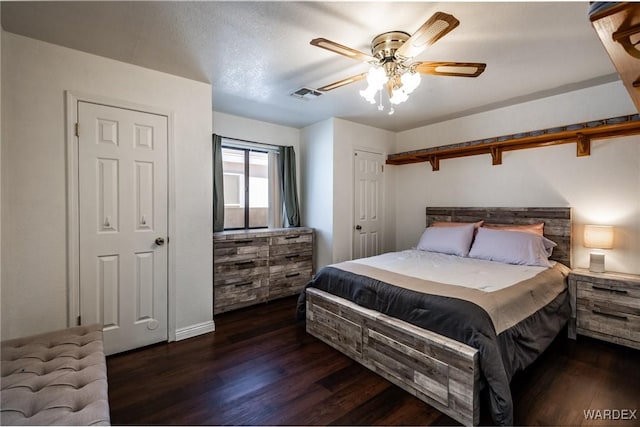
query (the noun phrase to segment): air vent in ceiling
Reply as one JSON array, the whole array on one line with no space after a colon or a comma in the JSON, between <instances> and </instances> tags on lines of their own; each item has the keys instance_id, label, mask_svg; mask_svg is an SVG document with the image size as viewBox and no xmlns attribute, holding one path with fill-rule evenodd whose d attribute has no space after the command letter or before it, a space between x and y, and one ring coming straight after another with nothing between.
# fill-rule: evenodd
<instances>
[{"instance_id":1,"label":"air vent in ceiling","mask_svg":"<svg viewBox=\"0 0 640 427\"><path fill-rule=\"evenodd\" d=\"M290 96L292 96L299 99L307 100L314 99L322 95L322 93L316 90L304 87L290 94Z\"/></svg>"}]
</instances>

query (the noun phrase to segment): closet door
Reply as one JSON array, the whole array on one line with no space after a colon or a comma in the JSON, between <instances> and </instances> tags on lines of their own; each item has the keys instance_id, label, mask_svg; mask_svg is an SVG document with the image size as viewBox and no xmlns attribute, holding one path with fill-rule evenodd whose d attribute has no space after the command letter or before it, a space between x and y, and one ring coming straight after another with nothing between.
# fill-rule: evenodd
<instances>
[{"instance_id":1,"label":"closet door","mask_svg":"<svg viewBox=\"0 0 640 427\"><path fill-rule=\"evenodd\" d=\"M380 254L382 241L382 190L383 158L381 154L362 151L355 151L354 156L354 218L353 255L354 259L372 256Z\"/></svg>"},{"instance_id":2,"label":"closet door","mask_svg":"<svg viewBox=\"0 0 640 427\"><path fill-rule=\"evenodd\" d=\"M80 309L82 324L103 323L105 352L111 354L167 340L168 226L167 159L167 117L159 115L85 102L78 102L79 203Z\"/></svg>"}]
</instances>

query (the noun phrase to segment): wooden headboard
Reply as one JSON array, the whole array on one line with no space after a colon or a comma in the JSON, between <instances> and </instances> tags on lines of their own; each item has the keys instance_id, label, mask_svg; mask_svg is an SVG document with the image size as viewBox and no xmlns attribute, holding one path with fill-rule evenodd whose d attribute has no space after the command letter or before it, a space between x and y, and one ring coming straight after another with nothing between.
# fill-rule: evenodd
<instances>
[{"instance_id":1,"label":"wooden headboard","mask_svg":"<svg viewBox=\"0 0 640 427\"><path fill-rule=\"evenodd\" d=\"M471 207L426 207L426 225L430 226L433 222L441 221L452 222L476 222L483 219L487 224L528 224L544 222L544 236L557 243L550 258L571 268L572 251L571 226L571 208L552 207L548 208L514 207L499 207L493 208Z\"/></svg>"}]
</instances>

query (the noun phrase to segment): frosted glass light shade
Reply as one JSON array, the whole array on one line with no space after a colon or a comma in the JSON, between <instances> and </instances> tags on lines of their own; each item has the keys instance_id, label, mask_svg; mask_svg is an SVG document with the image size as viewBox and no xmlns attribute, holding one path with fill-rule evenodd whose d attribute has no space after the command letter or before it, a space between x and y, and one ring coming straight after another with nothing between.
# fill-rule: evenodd
<instances>
[{"instance_id":1,"label":"frosted glass light shade","mask_svg":"<svg viewBox=\"0 0 640 427\"><path fill-rule=\"evenodd\" d=\"M415 89L419 86L421 79L419 74L414 72L405 72L401 77L402 87L405 93L408 94L412 93Z\"/></svg>"},{"instance_id":2,"label":"frosted glass light shade","mask_svg":"<svg viewBox=\"0 0 640 427\"><path fill-rule=\"evenodd\" d=\"M584 230L584 240L583 245L588 248L607 249L613 249L613 226L591 225L585 225Z\"/></svg>"},{"instance_id":3,"label":"frosted glass light shade","mask_svg":"<svg viewBox=\"0 0 640 427\"><path fill-rule=\"evenodd\" d=\"M372 104L375 104L375 96L377 92L376 88L370 85L366 88L366 89L359 92L362 97L366 100Z\"/></svg>"},{"instance_id":4,"label":"frosted glass light shade","mask_svg":"<svg viewBox=\"0 0 640 427\"><path fill-rule=\"evenodd\" d=\"M370 87L377 89L375 90L380 90L387 80L386 74L383 68L379 67L373 67L369 69L367 76L367 81Z\"/></svg>"},{"instance_id":5,"label":"frosted glass light shade","mask_svg":"<svg viewBox=\"0 0 640 427\"><path fill-rule=\"evenodd\" d=\"M397 89L393 89L392 92L392 97L389 99L390 103L395 104L399 104L406 101L408 99L408 95L401 89L403 88L399 88Z\"/></svg>"}]
</instances>

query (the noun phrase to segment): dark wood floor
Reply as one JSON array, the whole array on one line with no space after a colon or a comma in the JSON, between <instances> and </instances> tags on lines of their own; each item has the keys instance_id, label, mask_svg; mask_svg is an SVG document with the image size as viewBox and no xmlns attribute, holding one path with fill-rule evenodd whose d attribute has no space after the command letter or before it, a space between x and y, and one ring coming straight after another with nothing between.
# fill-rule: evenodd
<instances>
[{"instance_id":1,"label":"dark wood floor","mask_svg":"<svg viewBox=\"0 0 640 427\"><path fill-rule=\"evenodd\" d=\"M216 332L174 343L157 345L107 358L111 416L112 424L265 425L451 425L457 423L304 332L304 325L294 322L295 297L216 316ZM563 333L534 364L514 378L512 388L516 425L640 425L639 419L624 421L585 421L584 409L623 409L640 410L640 351L581 337L576 342L568 340ZM482 424L491 424L483 407Z\"/></svg>"}]
</instances>

